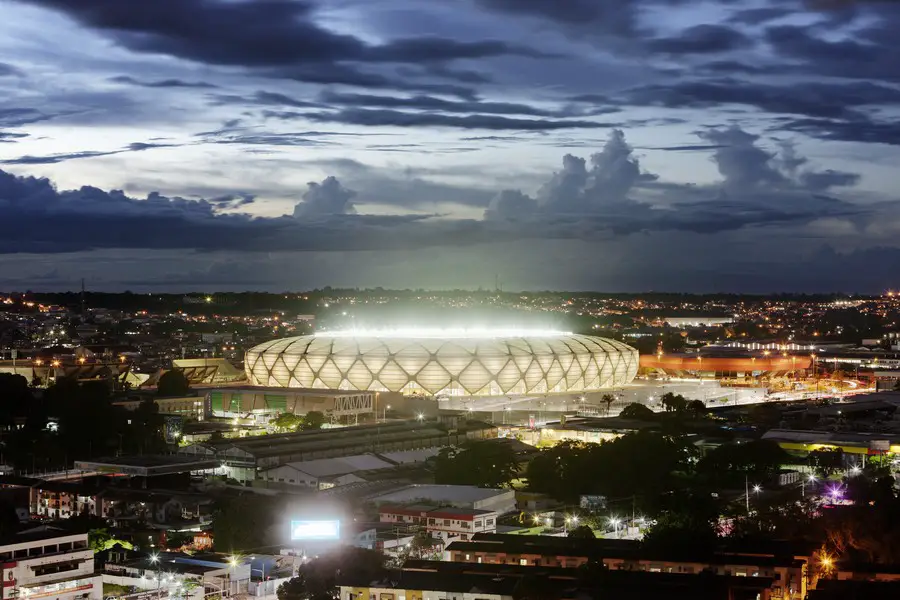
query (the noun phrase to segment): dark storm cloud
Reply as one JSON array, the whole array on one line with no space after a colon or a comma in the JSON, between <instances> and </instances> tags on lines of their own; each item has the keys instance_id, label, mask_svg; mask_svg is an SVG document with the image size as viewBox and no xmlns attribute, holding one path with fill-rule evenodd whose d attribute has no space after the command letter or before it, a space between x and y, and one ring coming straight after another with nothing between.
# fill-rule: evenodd
<instances>
[{"instance_id":1,"label":"dark storm cloud","mask_svg":"<svg viewBox=\"0 0 900 600\"><path fill-rule=\"evenodd\" d=\"M157 0L153 2L124 3L117 0L24 0L30 3L62 11L86 26L105 31L122 46L140 52L160 53L210 64L252 67L289 67L299 65L318 65L327 73L329 63L344 61L416 63L509 55L542 56L541 52L495 40L467 42L433 36L394 40L378 45L368 44L355 37L332 32L313 22L313 4L303 0L257 0L253 2L232 2L216 0Z\"/></svg>"},{"instance_id":2,"label":"dark storm cloud","mask_svg":"<svg viewBox=\"0 0 900 600\"><path fill-rule=\"evenodd\" d=\"M610 127L608 124L584 120L571 120L523 119L481 114L464 116L456 116L433 113L412 113L390 110L345 109L334 112L321 112L305 113L299 116L312 121L321 122L332 122L358 126L439 127L470 129L539 131L546 131L564 129L589 129Z\"/></svg>"},{"instance_id":3,"label":"dark storm cloud","mask_svg":"<svg viewBox=\"0 0 900 600\"><path fill-rule=\"evenodd\" d=\"M52 118L56 115L49 114L45 114L33 108L21 107L14 107L10 108L0 108L0 127L19 127L25 125L47 120Z\"/></svg>"},{"instance_id":4,"label":"dark storm cloud","mask_svg":"<svg viewBox=\"0 0 900 600\"><path fill-rule=\"evenodd\" d=\"M334 63L325 68L318 65L307 67L302 66L263 71L267 75L277 78L284 78L307 83L328 85L335 84L382 90L397 90L411 92L422 92L453 96L469 100L477 100L479 94L473 87L449 83L438 83L411 79L400 76L389 76L360 69L355 66Z\"/></svg>"},{"instance_id":5,"label":"dark storm cloud","mask_svg":"<svg viewBox=\"0 0 900 600\"><path fill-rule=\"evenodd\" d=\"M30 165L55 164L71 160L94 158L119 154L130 152L137 152L157 148L177 147L181 144L168 144L135 142L122 149L107 151L83 151L42 156L35 156L27 155L12 159L0 160L0 164L15 165Z\"/></svg>"},{"instance_id":6,"label":"dark storm cloud","mask_svg":"<svg viewBox=\"0 0 900 600\"><path fill-rule=\"evenodd\" d=\"M360 94L329 92L325 92L319 97L324 104L360 107L399 108L438 111L452 113L472 113L510 115L525 115L545 117L566 117L578 115L578 111L570 110L546 110L524 104L505 102L466 102L446 100L441 98L420 95L406 98L368 94Z\"/></svg>"},{"instance_id":7,"label":"dark storm cloud","mask_svg":"<svg viewBox=\"0 0 900 600\"><path fill-rule=\"evenodd\" d=\"M863 118L846 120L808 118L804 119L784 120L779 122L777 129L787 131L802 133L811 137L824 140L882 144L900 146L900 121L877 121Z\"/></svg>"},{"instance_id":8,"label":"dark storm cloud","mask_svg":"<svg viewBox=\"0 0 900 600\"><path fill-rule=\"evenodd\" d=\"M102 152L100 151L87 151L59 154L47 156L36 156L26 155L13 159L0 160L0 164L13 165L31 165L54 164L70 160L107 156L121 153L123 150Z\"/></svg>"},{"instance_id":9,"label":"dark storm cloud","mask_svg":"<svg viewBox=\"0 0 900 600\"><path fill-rule=\"evenodd\" d=\"M706 108L730 104L741 104L751 106L770 113L805 115L813 117L857 118L862 115L857 109L867 106L890 105L900 102L900 89L868 82L838 83L806 83L802 85L782 86L742 81L735 79L680 82L671 84L656 84L633 89L624 94L625 102L633 104L660 106L671 108Z\"/></svg>"},{"instance_id":10,"label":"dark storm cloud","mask_svg":"<svg viewBox=\"0 0 900 600\"><path fill-rule=\"evenodd\" d=\"M812 190L820 191L824 191L834 187L844 187L856 185L861 177L858 174L832 170L828 170L820 172L811 172L802 174L800 179L804 186Z\"/></svg>"},{"instance_id":11,"label":"dark storm cloud","mask_svg":"<svg viewBox=\"0 0 900 600\"><path fill-rule=\"evenodd\" d=\"M568 27L594 29L600 32L616 35L626 35L634 33L637 27L637 14L633 2L628 0L609 2L590 0L570 0L563 2L556 0L475 0L477 4L491 10L530 17L540 20L549 20Z\"/></svg>"},{"instance_id":12,"label":"dark storm cloud","mask_svg":"<svg viewBox=\"0 0 900 600\"><path fill-rule=\"evenodd\" d=\"M751 47L754 43L750 37L738 30L727 26L706 24L694 26L682 31L676 36L654 39L647 42L647 46L651 51L674 55L701 54L713 54L734 51Z\"/></svg>"},{"instance_id":13,"label":"dark storm cloud","mask_svg":"<svg viewBox=\"0 0 900 600\"><path fill-rule=\"evenodd\" d=\"M0 77L8 77L13 76L20 77L25 75L21 70L14 66L9 64L0 62Z\"/></svg>"},{"instance_id":14,"label":"dark storm cloud","mask_svg":"<svg viewBox=\"0 0 900 600\"><path fill-rule=\"evenodd\" d=\"M256 93L249 97L231 94L217 94L209 96L211 101L211 105L216 106L237 105L242 106L251 105L274 106L286 106L298 108L321 108L323 104L297 99L281 93L261 91L257 91Z\"/></svg>"},{"instance_id":15,"label":"dark storm cloud","mask_svg":"<svg viewBox=\"0 0 900 600\"><path fill-rule=\"evenodd\" d=\"M766 29L765 41L779 57L794 62L797 71L808 74L855 79L867 79L896 82L900 80L900 73L895 66L900 63L900 47L896 42L896 31L900 21L900 16L890 17L886 14L874 24L850 37L831 39L820 37L815 29L788 25L777 26Z\"/></svg>"},{"instance_id":16,"label":"dark storm cloud","mask_svg":"<svg viewBox=\"0 0 900 600\"><path fill-rule=\"evenodd\" d=\"M177 88L200 89L213 89L219 87L213 84L205 82L190 82L177 79L168 79L152 81L141 81L129 76L123 76L110 77L109 81L116 83L124 84L147 88Z\"/></svg>"},{"instance_id":17,"label":"dark storm cloud","mask_svg":"<svg viewBox=\"0 0 900 600\"><path fill-rule=\"evenodd\" d=\"M786 6L769 6L756 8L740 10L731 15L729 22L749 25L760 25L784 18L791 15L796 11L796 7Z\"/></svg>"},{"instance_id":18,"label":"dark storm cloud","mask_svg":"<svg viewBox=\"0 0 900 600\"><path fill-rule=\"evenodd\" d=\"M417 233L417 228L406 227L427 217L417 216L361 216L336 214L314 210L308 216L317 218L309 222L289 217L271 218L255 218L240 214L222 214L218 211L248 203L251 195L195 201L152 193L142 200L132 198L119 191L107 192L91 186L69 191L58 191L45 179L16 176L0 170L0 253L30 252L39 253L73 252L98 248L121 248L271 251L278 250L355 250L414 247L418 245L440 243L439 239L428 242L427 236L446 229L448 234L458 233L468 239L478 231L465 223L452 223L444 227L439 225L426 234Z\"/></svg>"},{"instance_id":19,"label":"dark storm cloud","mask_svg":"<svg viewBox=\"0 0 900 600\"><path fill-rule=\"evenodd\" d=\"M0 143L10 143L20 139L28 137L28 134L24 133L8 132L4 132L0 131Z\"/></svg>"}]
</instances>

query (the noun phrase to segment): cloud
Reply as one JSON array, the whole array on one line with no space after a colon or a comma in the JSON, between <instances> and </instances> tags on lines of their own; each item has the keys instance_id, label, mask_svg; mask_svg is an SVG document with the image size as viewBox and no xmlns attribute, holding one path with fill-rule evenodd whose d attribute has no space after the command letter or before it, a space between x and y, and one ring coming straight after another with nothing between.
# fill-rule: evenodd
<instances>
[{"instance_id":1,"label":"cloud","mask_svg":"<svg viewBox=\"0 0 900 600\"><path fill-rule=\"evenodd\" d=\"M531 119L511 118L500 116L478 114L465 116L456 116L433 113L413 113L391 110L344 109L333 112L317 112L305 113L297 116L316 122L332 122L360 126L431 127L496 130L545 131L564 129L584 129L607 128L609 124L585 120L570 119L566 120Z\"/></svg>"},{"instance_id":2,"label":"cloud","mask_svg":"<svg viewBox=\"0 0 900 600\"><path fill-rule=\"evenodd\" d=\"M345 61L385 63L421 63L511 55L544 56L541 52L496 40L462 41L434 36L397 39L380 44L369 44L354 36L334 32L316 23L313 13L314 5L304 0L257 0L253 2L225 2L209 0L165 0L158 2L128 3L127 7L116 0L80 0L76 4L65 0L25 0L29 3L64 12L84 25L104 32L119 44L136 52L159 53L208 64L257 68L314 65L319 74L327 74L330 64Z\"/></svg>"},{"instance_id":3,"label":"cloud","mask_svg":"<svg viewBox=\"0 0 900 600\"><path fill-rule=\"evenodd\" d=\"M858 108L870 106L889 106L900 102L900 89L867 82L839 83L806 83L801 86L784 86L740 81L735 79L677 82L670 84L653 84L632 89L622 94L625 103L676 108L706 108L732 104L749 105L770 113L805 115L814 117L861 118Z\"/></svg>"},{"instance_id":4,"label":"cloud","mask_svg":"<svg viewBox=\"0 0 900 600\"><path fill-rule=\"evenodd\" d=\"M748 48L754 45L753 40L739 30L722 25L703 24L691 27L682 31L678 35L671 37L654 39L647 42L647 46L651 51L673 55L704 54L713 54L734 51Z\"/></svg>"},{"instance_id":5,"label":"cloud","mask_svg":"<svg viewBox=\"0 0 900 600\"><path fill-rule=\"evenodd\" d=\"M797 156L791 144L781 144L781 154L767 151L758 145L760 137L735 127L705 131L697 134L713 148L712 157L723 179L714 186L686 186L659 182L655 174L643 172L621 130L614 130L601 152L592 155L590 161L571 155L563 157L563 167L540 188L534 198L515 190L504 190L493 199L484 214L485 220L504 223L530 236L540 235L539 231L569 231L572 237L589 237L601 231L623 234L645 231L675 230L707 233L778 224L800 224L830 216L868 218L869 209L821 194L833 187L854 185L859 179L857 174L805 168L806 160Z\"/></svg>"},{"instance_id":6,"label":"cloud","mask_svg":"<svg viewBox=\"0 0 900 600\"><path fill-rule=\"evenodd\" d=\"M618 36L635 34L637 27L637 13L633 1L601 2L593 0L569 0L565 2L554 0L476 0L477 4L492 10L528 17L538 20L554 22L563 26L576 29L591 29L603 34Z\"/></svg>"},{"instance_id":7,"label":"cloud","mask_svg":"<svg viewBox=\"0 0 900 600\"><path fill-rule=\"evenodd\" d=\"M14 66L9 64L0 62L0 77L21 77L25 75L21 70Z\"/></svg>"},{"instance_id":8,"label":"cloud","mask_svg":"<svg viewBox=\"0 0 900 600\"><path fill-rule=\"evenodd\" d=\"M21 139L28 137L28 134L24 133L12 132L6 132L0 131L0 143L10 143L15 141Z\"/></svg>"},{"instance_id":9,"label":"cloud","mask_svg":"<svg viewBox=\"0 0 900 600\"><path fill-rule=\"evenodd\" d=\"M325 92L320 97L321 102L326 104L359 107L397 108L436 111L451 113L472 113L510 115L512 114L545 117L569 117L583 112L570 109L556 110L543 109L524 104L507 102L466 101L453 101L431 96L420 95L406 98L391 96L329 92Z\"/></svg>"},{"instance_id":10,"label":"cloud","mask_svg":"<svg viewBox=\"0 0 900 600\"><path fill-rule=\"evenodd\" d=\"M311 182L307 184L308 188L303 195L303 201L294 207L294 218L303 219L327 216L353 214L355 210L351 201L356 193L343 187L336 177L329 176L321 183Z\"/></svg>"},{"instance_id":11,"label":"cloud","mask_svg":"<svg viewBox=\"0 0 900 600\"><path fill-rule=\"evenodd\" d=\"M142 81L129 76L122 75L109 78L109 81L116 83L125 84L152 89L167 88L209 89L213 89L219 87L213 84L205 82L190 82L177 79L168 79L152 81Z\"/></svg>"},{"instance_id":12,"label":"cloud","mask_svg":"<svg viewBox=\"0 0 900 600\"><path fill-rule=\"evenodd\" d=\"M509 221L526 220L531 219L537 209L537 202L527 195L518 190L503 190L494 197L485 211L485 218L489 220L505 220Z\"/></svg>"},{"instance_id":13,"label":"cloud","mask_svg":"<svg viewBox=\"0 0 900 600\"><path fill-rule=\"evenodd\" d=\"M807 188L814 191L825 191L833 187L843 187L854 186L859 182L860 178L859 174L828 169L820 172L808 172L801 174L800 179L801 183Z\"/></svg>"},{"instance_id":14,"label":"cloud","mask_svg":"<svg viewBox=\"0 0 900 600\"><path fill-rule=\"evenodd\" d=\"M55 164L72 160L102 157L130 152L137 152L157 148L163 148L180 146L182 144L170 144L154 143L134 142L124 148L110 151L83 151L42 156L38 156L26 155L12 159L0 160L0 164L15 165L32 165Z\"/></svg>"}]
</instances>

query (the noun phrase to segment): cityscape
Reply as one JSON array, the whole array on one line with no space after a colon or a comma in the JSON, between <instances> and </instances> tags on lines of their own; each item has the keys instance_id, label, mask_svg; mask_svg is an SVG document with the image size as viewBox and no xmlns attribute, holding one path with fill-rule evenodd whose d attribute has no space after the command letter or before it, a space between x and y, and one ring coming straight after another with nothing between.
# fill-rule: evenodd
<instances>
[{"instance_id":1,"label":"cityscape","mask_svg":"<svg viewBox=\"0 0 900 600\"><path fill-rule=\"evenodd\" d=\"M0 600L900 600L900 79L900 8L881 0L0 0Z\"/></svg>"}]
</instances>

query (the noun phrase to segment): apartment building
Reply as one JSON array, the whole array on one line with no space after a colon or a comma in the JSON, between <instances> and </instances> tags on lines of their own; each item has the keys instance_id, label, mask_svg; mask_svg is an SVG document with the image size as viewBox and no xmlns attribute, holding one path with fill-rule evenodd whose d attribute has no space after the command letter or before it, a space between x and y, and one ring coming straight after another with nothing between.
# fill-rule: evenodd
<instances>
[{"instance_id":1,"label":"apartment building","mask_svg":"<svg viewBox=\"0 0 900 600\"><path fill-rule=\"evenodd\" d=\"M102 577L95 574L93 551L88 547L88 534L72 534L50 528L41 528L30 532L22 533L0 542L0 566L2 570L2 600L19 598L55 600L103 600Z\"/></svg>"},{"instance_id":2,"label":"apartment building","mask_svg":"<svg viewBox=\"0 0 900 600\"><path fill-rule=\"evenodd\" d=\"M447 543L457 540L467 541L477 533L495 533L498 515L497 511L450 507L437 507L425 505L384 505L379 508L379 520L383 523L394 523L423 528L434 537L442 539Z\"/></svg>"},{"instance_id":3,"label":"apartment building","mask_svg":"<svg viewBox=\"0 0 900 600\"><path fill-rule=\"evenodd\" d=\"M637 542L625 540L577 540L544 536L524 536L493 534L483 534L470 541L454 541L445 548L445 560L450 562L544 568L575 568L590 564L601 566L608 572L620 571L690 575L714 575L724 577L766 578L772 582L767 594L773 600L803 600L806 596L809 580L809 554L801 555L790 550L762 551L755 549L736 550L723 548L699 555L691 551L649 552Z\"/></svg>"}]
</instances>

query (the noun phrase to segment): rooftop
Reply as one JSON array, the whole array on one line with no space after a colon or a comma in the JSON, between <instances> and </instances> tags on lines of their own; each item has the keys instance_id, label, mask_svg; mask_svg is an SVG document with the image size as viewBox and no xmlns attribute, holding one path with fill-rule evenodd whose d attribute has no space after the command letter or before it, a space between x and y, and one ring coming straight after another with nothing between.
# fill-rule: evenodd
<instances>
[{"instance_id":1,"label":"rooftop","mask_svg":"<svg viewBox=\"0 0 900 600\"><path fill-rule=\"evenodd\" d=\"M413 503L419 501L428 501L440 503L445 503L461 502L470 503L484 500L512 492L508 490L496 488L481 488L473 486L413 484L402 488L374 496L369 499L377 504L385 503L402 504Z\"/></svg>"}]
</instances>

